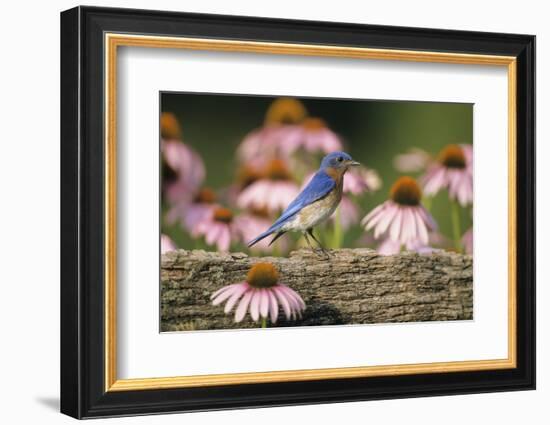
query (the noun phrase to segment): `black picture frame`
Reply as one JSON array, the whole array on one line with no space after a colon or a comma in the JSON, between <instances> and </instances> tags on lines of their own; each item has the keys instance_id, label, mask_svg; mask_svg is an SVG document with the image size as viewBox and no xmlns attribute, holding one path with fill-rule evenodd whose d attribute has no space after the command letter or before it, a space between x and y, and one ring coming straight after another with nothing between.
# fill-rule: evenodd
<instances>
[{"instance_id":1,"label":"black picture frame","mask_svg":"<svg viewBox=\"0 0 550 425\"><path fill-rule=\"evenodd\" d=\"M61 412L76 418L83 418L267 406L306 404L535 389L535 36L525 35L380 26L122 9L77 7L61 13L61 336ZM105 392L104 296L105 245L104 240L104 111L104 36L106 32L127 33L307 44L515 56L517 60L517 355L517 367L512 369L288 382L132 391Z\"/></svg>"}]
</instances>

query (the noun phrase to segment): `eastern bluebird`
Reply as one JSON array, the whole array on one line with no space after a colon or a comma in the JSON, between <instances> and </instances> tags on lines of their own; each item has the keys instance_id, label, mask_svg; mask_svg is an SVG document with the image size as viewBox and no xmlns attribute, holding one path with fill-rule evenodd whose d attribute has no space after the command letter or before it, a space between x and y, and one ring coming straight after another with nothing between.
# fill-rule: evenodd
<instances>
[{"instance_id":1,"label":"eastern bluebird","mask_svg":"<svg viewBox=\"0 0 550 425\"><path fill-rule=\"evenodd\" d=\"M333 152L324 157L319 169L309 183L301 192L288 206L278 219L273 223L271 227L248 243L249 248L269 235L275 234L269 245L288 231L298 231L303 234L310 248L313 249L308 236L312 237L322 251L326 253L322 245L313 234L313 227L325 221L333 214L341 200L342 195L344 174L350 166L361 165L344 152Z\"/></svg>"}]
</instances>

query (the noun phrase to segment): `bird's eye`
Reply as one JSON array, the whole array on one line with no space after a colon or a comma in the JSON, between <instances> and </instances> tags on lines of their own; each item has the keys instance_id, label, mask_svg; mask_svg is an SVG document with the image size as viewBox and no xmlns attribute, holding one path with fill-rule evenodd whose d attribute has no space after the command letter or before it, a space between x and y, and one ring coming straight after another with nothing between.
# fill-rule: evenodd
<instances>
[{"instance_id":1,"label":"bird's eye","mask_svg":"<svg viewBox=\"0 0 550 425\"><path fill-rule=\"evenodd\" d=\"M343 161L343 157L341 156L337 158L338 163L339 162L342 162Z\"/></svg>"}]
</instances>

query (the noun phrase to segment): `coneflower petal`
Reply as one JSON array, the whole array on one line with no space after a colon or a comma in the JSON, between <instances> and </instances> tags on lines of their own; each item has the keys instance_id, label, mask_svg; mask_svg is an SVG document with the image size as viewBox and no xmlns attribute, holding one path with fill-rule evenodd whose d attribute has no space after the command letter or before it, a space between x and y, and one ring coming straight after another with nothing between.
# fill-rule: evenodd
<instances>
[{"instance_id":1,"label":"coneflower petal","mask_svg":"<svg viewBox=\"0 0 550 425\"><path fill-rule=\"evenodd\" d=\"M437 229L437 224L431 215L424 207L420 206L421 207L417 211L421 214L422 218L429 230L433 231Z\"/></svg>"},{"instance_id":2,"label":"coneflower petal","mask_svg":"<svg viewBox=\"0 0 550 425\"><path fill-rule=\"evenodd\" d=\"M366 231L368 231L375 227L384 217L386 213L386 206L383 207L385 208L372 217L370 219L366 224L365 227L364 225Z\"/></svg>"},{"instance_id":3,"label":"coneflower petal","mask_svg":"<svg viewBox=\"0 0 550 425\"><path fill-rule=\"evenodd\" d=\"M279 285L278 290L285 298L289 304L291 311L295 310L299 308L299 305L294 298L289 292L285 286Z\"/></svg>"},{"instance_id":4,"label":"coneflower petal","mask_svg":"<svg viewBox=\"0 0 550 425\"><path fill-rule=\"evenodd\" d=\"M460 181L460 184L458 190L458 196L460 204L464 207L469 203L473 201L473 188L472 177L468 171L464 171Z\"/></svg>"},{"instance_id":5,"label":"coneflower petal","mask_svg":"<svg viewBox=\"0 0 550 425\"><path fill-rule=\"evenodd\" d=\"M403 212L403 223L401 237L401 243L404 244L408 242L414 238L416 233L414 216L412 212L412 207L406 207Z\"/></svg>"},{"instance_id":6,"label":"coneflower petal","mask_svg":"<svg viewBox=\"0 0 550 425\"><path fill-rule=\"evenodd\" d=\"M232 294L227 302L225 306L224 311L226 314L230 312L234 306L246 290L250 288L248 284L246 283L241 283L237 288L232 291Z\"/></svg>"},{"instance_id":7,"label":"coneflower petal","mask_svg":"<svg viewBox=\"0 0 550 425\"><path fill-rule=\"evenodd\" d=\"M297 317L295 316L300 316L301 307L299 302L295 299L291 291L288 287L281 286L277 289L283 293L290 306L291 314L293 320Z\"/></svg>"},{"instance_id":8,"label":"coneflower petal","mask_svg":"<svg viewBox=\"0 0 550 425\"><path fill-rule=\"evenodd\" d=\"M400 252L401 244L399 241L394 241L390 238L386 238L388 239L383 240L377 248L377 252L381 255L387 256L388 255L392 255L396 254Z\"/></svg>"},{"instance_id":9,"label":"coneflower petal","mask_svg":"<svg viewBox=\"0 0 550 425\"><path fill-rule=\"evenodd\" d=\"M233 287L237 285L239 285L239 283L235 284L234 284L226 286L223 287L214 292L211 296L211 299L213 299L223 292L224 292Z\"/></svg>"},{"instance_id":10,"label":"coneflower petal","mask_svg":"<svg viewBox=\"0 0 550 425\"><path fill-rule=\"evenodd\" d=\"M360 224L364 224L377 214L379 212L383 210L385 206L385 204L381 204L376 207L369 213L365 216L362 221L366 222Z\"/></svg>"},{"instance_id":11,"label":"coneflower petal","mask_svg":"<svg viewBox=\"0 0 550 425\"><path fill-rule=\"evenodd\" d=\"M275 286L276 287L271 288L272 291L281 305L286 316L287 320L291 318L291 309L289 304L284 294L279 292L279 287Z\"/></svg>"},{"instance_id":12,"label":"coneflower petal","mask_svg":"<svg viewBox=\"0 0 550 425\"><path fill-rule=\"evenodd\" d=\"M424 186L424 192L429 195L432 195L438 192L441 188L445 186L447 181L446 170L444 167L439 166L435 166L435 168L431 169L427 173L422 179Z\"/></svg>"},{"instance_id":13,"label":"coneflower petal","mask_svg":"<svg viewBox=\"0 0 550 425\"><path fill-rule=\"evenodd\" d=\"M411 213L411 218L414 231L414 233L411 238L417 240L420 236L420 231L418 227L416 218L418 207L411 207L410 211Z\"/></svg>"},{"instance_id":14,"label":"coneflower petal","mask_svg":"<svg viewBox=\"0 0 550 425\"><path fill-rule=\"evenodd\" d=\"M267 292L269 300L270 306L270 318L272 323L276 323L278 316L278 312L279 308L276 297L270 289L268 289Z\"/></svg>"},{"instance_id":15,"label":"coneflower petal","mask_svg":"<svg viewBox=\"0 0 550 425\"><path fill-rule=\"evenodd\" d=\"M390 227L390 238L394 241L398 241L400 236L401 228L402 230L403 215L404 215L402 210L400 209L397 213Z\"/></svg>"},{"instance_id":16,"label":"coneflower petal","mask_svg":"<svg viewBox=\"0 0 550 425\"><path fill-rule=\"evenodd\" d=\"M247 309L254 291L252 289L248 289L245 293L238 306L236 310L235 316L235 320L237 323L243 320L243 319L246 314Z\"/></svg>"},{"instance_id":17,"label":"coneflower petal","mask_svg":"<svg viewBox=\"0 0 550 425\"><path fill-rule=\"evenodd\" d=\"M297 308L301 309L305 308L305 303L298 293L291 288L285 285L280 285L279 287L286 292L287 296L295 300Z\"/></svg>"},{"instance_id":18,"label":"coneflower petal","mask_svg":"<svg viewBox=\"0 0 550 425\"><path fill-rule=\"evenodd\" d=\"M400 207L392 203L386 210L384 216L376 226L375 229L374 236L377 240L382 234L384 234L399 210Z\"/></svg>"},{"instance_id":19,"label":"coneflower petal","mask_svg":"<svg viewBox=\"0 0 550 425\"><path fill-rule=\"evenodd\" d=\"M228 251L230 244L230 240L231 240L229 227L226 225L220 225L222 226L218 237L217 245L219 250L224 252Z\"/></svg>"},{"instance_id":20,"label":"coneflower petal","mask_svg":"<svg viewBox=\"0 0 550 425\"><path fill-rule=\"evenodd\" d=\"M418 237L422 244L424 245L428 245L429 241L428 233L427 230L426 225L423 220L421 214L421 209L417 208L414 212L416 224L418 232Z\"/></svg>"},{"instance_id":21,"label":"coneflower petal","mask_svg":"<svg viewBox=\"0 0 550 425\"><path fill-rule=\"evenodd\" d=\"M267 290L262 288L259 295L260 297L260 314L263 318L267 318L269 310L269 301L268 294Z\"/></svg>"},{"instance_id":22,"label":"coneflower petal","mask_svg":"<svg viewBox=\"0 0 550 425\"><path fill-rule=\"evenodd\" d=\"M260 297L261 293L259 289L255 289L250 290L253 292L252 298L250 304L250 309L249 307L250 314L253 320L256 321L259 319L259 311Z\"/></svg>"},{"instance_id":23,"label":"coneflower petal","mask_svg":"<svg viewBox=\"0 0 550 425\"><path fill-rule=\"evenodd\" d=\"M299 318L303 317L302 316L302 313L305 309L305 304L303 300L301 298L296 292L289 288L288 289L288 296L293 298L295 303L295 310Z\"/></svg>"},{"instance_id":24,"label":"coneflower petal","mask_svg":"<svg viewBox=\"0 0 550 425\"><path fill-rule=\"evenodd\" d=\"M227 289L227 290L222 292L213 299L212 304L214 305L218 305L220 304L229 298L234 292L237 288L237 285L230 285Z\"/></svg>"},{"instance_id":25,"label":"coneflower petal","mask_svg":"<svg viewBox=\"0 0 550 425\"><path fill-rule=\"evenodd\" d=\"M380 212L381 212L385 205L386 204L381 204L376 207L361 220L361 225L365 226L366 224Z\"/></svg>"},{"instance_id":26,"label":"coneflower petal","mask_svg":"<svg viewBox=\"0 0 550 425\"><path fill-rule=\"evenodd\" d=\"M208 232L206 234L205 240L208 245L212 245L218 238L223 229L223 225L216 223L212 223L210 229L206 231Z\"/></svg>"}]
</instances>

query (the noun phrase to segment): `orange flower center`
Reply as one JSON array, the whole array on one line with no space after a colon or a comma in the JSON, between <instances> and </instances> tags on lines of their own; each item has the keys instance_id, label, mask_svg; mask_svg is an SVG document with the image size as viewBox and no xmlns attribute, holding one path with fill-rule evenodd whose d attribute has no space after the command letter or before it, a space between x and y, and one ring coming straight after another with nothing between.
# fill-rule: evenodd
<instances>
[{"instance_id":1,"label":"orange flower center","mask_svg":"<svg viewBox=\"0 0 550 425\"><path fill-rule=\"evenodd\" d=\"M466 160L462 148L457 145L453 144L447 146L440 152L439 157L440 162L445 166L449 168L465 168Z\"/></svg>"},{"instance_id":2,"label":"orange flower center","mask_svg":"<svg viewBox=\"0 0 550 425\"><path fill-rule=\"evenodd\" d=\"M211 189L206 187L200 190L195 197L194 201L197 203L202 203L211 204L215 202L216 198L215 192Z\"/></svg>"},{"instance_id":3,"label":"orange flower center","mask_svg":"<svg viewBox=\"0 0 550 425\"><path fill-rule=\"evenodd\" d=\"M251 209L250 207L250 212L254 215L260 217L265 218L269 217L269 212L267 208L268 207L252 207Z\"/></svg>"},{"instance_id":4,"label":"orange flower center","mask_svg":"<svg viewBox=\"0 0 550 425\"><path fill-rule=\"evenodd\" d=\"M279 278L279 274L275 266L271 263L265 262L260 262L262 263L257 263L251 267L247 275L247 280L248 284L256 288L269 288L275 286L278 282Z\"/></svg>"},{"instance_id":5,"label":"orange flower center","mask_svg":"<svg viewBox=\"0 0 550 425\"><path fill-rule=\"evenodd\" d=\"M268 165L266 171L266 177L272 180L290 180L291 178L290 174L288 171L286 164L283 160L277 159L273 159Z\"/></svg>"},{"instance_id":6,"label":"orange flower center","mask_svg":"<svg viewBox=\"0 0 550 425\"><path fill-rule=\"evenodd\" d=\"M161 137L165 139L181 139L181 128L174 114L169 112L165 112L161 114L160 122L161 132Z\"/></svg>"},{"instance_id":7,"label":"orange flower center","mask_svg":"<svg viewBox=\"0 0 550 425\"><path fill-rule=\"evenodd\" d=\"M309 131L314 131L326 128L326 124L323 119L317 118L307 118L302 124L305 129Z\"/></svg>"},{"instance_id":8,"label":"orange flower center","mask_svg":"<svg viewBox=\"0 0 550 425\"><path fill-rule=\"evenodd\" d=\"M413 206L419 204L422 196L422 193L420 188L416 181L412 178L408 176L403 176L398 179L393 185L390 190L390 196L393 201L401 205L406 205Z\"/></svg>"},{"instance_id":9,"label":"orange flower center","mask_svg":"<svg viewBox=\"0 0 550 425\"><path fill-rule=\"evenodd\" d=\"M261 173L257 170L251 167L245 165L240 168L237 173L237 181L240 188L243 189L262 177Z\"/></svg>"},{"instance_id":10,"label":"orange flower center","mask_svg":"<svg viewBox=\"0 0 550 425\"><path fill-rule=\"evenodd\" d=\"M233 220L233 215L232 211L227 208L221 207L214 209L213 217L215 221L217 221L225 223L229 223Z\"/></svg>"},{"instance_id":11,"label":"orange flower center","mask_svg":"<svg viewBox=\"0 0 550 425\"><path fill-rule=\"evenodd\" d=\"M265 121L266 124L295 124L300 122L307 116L307 112L303 104L298 100L291 98L277 98L270 106L266 114Z\"/></svg>"}]
</instances>

